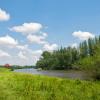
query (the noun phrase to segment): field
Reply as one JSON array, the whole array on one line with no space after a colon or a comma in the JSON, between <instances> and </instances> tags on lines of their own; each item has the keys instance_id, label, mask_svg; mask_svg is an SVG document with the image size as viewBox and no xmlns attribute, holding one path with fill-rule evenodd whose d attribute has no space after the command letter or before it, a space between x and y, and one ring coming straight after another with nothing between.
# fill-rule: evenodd
<instances>
[{"instance_id":1,"label":"field","mask_svg":"<svg viewBox=\"0 0 100 100\"><path fill-rule=\"evenodd\" d=\"M100 100L100 81L87 81L75 80L63 79L54 77L50 77L37 75L24 74L12 72L7 69L2 69L1 67L0 72L0 100Z\"/></svg>"}]
</instances>

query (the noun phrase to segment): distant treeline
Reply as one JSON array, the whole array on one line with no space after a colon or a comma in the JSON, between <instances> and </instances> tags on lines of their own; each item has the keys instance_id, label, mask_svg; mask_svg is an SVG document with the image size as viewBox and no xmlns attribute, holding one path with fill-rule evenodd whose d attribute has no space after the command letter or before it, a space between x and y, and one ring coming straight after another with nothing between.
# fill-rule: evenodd
<instances>
[{"instance_id":1,"label":"distant treeline","mask_svg":"<svg viewBox=\"0 0 100 100\"><path fill-rule=\"evenodd\" d=\"M14 66L10 66L14 69L19 69L30 68L35 68L35 66L24 66L12 65Z\"/></svg>"},{"instance_id":2,"label":"distant treeline","mask_svg":"<svg viewBox=\"0 0 100 100\"><path fill-rule=\"evenodd\" d=\"M18 69L31 68L37 68L34 66L22 66L16 65L13 65L9 66L9 68L14 69ZM0 67L6 67L7 68L5 65L0 65Z\"/></svg>"},{"instance_id":3,"label":"distant treeline","mask_svg":"<svg viewBox=\"0 0 100 100\"><path fill-rule=\"evenodd\" d=\"M100 36L98 37L96 37L92 39L91 38L85 41L84 41L81 43L79 45L76 49L76 47L72 48L73 47L62 48L62 47L58 50L52 52L44 51L36 65L38 67L36 68L49 69L79 69L92 70L94 73L96 70L96 74L98 70L99 77L100 76L99 72L100 74Z\"/></svg>"}]
</instances>

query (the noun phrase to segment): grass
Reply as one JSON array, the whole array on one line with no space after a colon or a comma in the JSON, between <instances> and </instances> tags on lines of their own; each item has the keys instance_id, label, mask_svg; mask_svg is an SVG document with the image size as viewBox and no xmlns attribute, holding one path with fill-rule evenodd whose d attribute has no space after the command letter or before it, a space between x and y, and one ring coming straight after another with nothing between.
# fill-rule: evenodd
<instances>
[{"instance_id":1,"label":"grass","mask_svg":"<svg viewBox=\"0 0 100 100\"><path fill-rule=\"evenodd\" d=\"M57 78L44 76L36 75L24 74L12 72L8 71L10 70L0 69L0 100L100 100L100 81L94 81L96 82L90 81L73 80Z\"/></svg>"}]
</instances>

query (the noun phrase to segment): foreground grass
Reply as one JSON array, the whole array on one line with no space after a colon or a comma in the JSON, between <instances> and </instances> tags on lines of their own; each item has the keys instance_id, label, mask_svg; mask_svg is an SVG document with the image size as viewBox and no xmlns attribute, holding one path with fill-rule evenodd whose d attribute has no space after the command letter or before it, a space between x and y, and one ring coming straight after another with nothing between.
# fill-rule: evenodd
<instances>
[{"instance_id":1,"label":"foreground grass","mask_svg":"<svg viewBox=\"0 0 100 100\"><path fill-rule=\"evenodd\" d=\"M45 76L33 75L26 74L22 74L11 72L7 70L3 69L0 69L0 100L100 100L100 82L93 82L87 81L73 80L57 78L49 77Z\"/></svg>"}]
</instances>

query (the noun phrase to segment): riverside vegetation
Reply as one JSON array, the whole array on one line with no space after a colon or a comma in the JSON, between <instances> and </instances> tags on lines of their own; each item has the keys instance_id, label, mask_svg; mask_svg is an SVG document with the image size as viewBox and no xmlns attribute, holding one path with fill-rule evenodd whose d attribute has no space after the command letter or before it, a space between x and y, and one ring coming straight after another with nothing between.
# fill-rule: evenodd
<instances>
[{"instance_id":1,"label":"riverside vegetation","mask_svg":"<svg viewBox=\"0 0 100 100\"><path fill-rule=\"evenodd\" d=\"M54 77L50 77L37 75L26 74L11 72L10 70L2 68L0 68L0 100L100 100L100 81L87 81L75 80L63 79Z\"/></svg>"},{"instance_id":2,"label":"riverside vegetation","mask_svg":"<svg viewBox=\"0 0 100 100\"><path fill-rule=\"evenodd\" d=\"M91 77L96 80L99 80L100 78L100 36L98 37L96 37L92 39L91 38L81 43L80 43L78 47L74 47L74 48L72 47L62 48L53 52L44 51L41 58L39 60L36 65L38 67L36 68L48 69L46 70L56 69L60 70L63 69L63 70L67 69L71 69L84 70L90 73L91 73Z\"/></svg>"}]
</instances>

